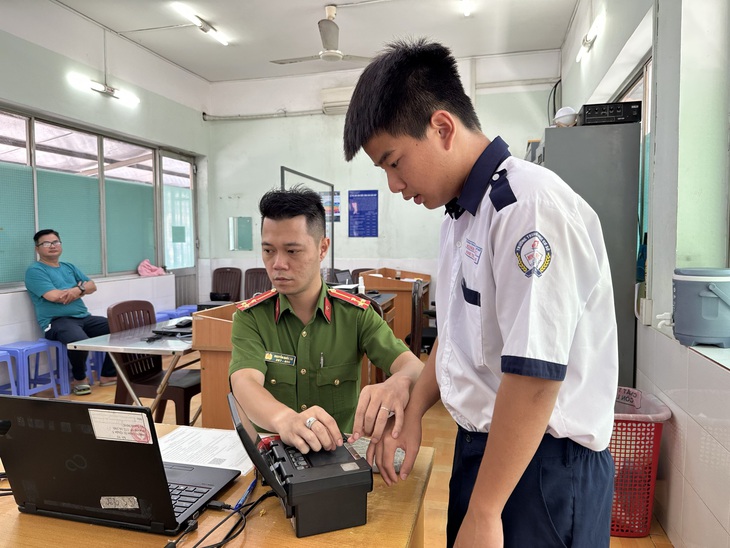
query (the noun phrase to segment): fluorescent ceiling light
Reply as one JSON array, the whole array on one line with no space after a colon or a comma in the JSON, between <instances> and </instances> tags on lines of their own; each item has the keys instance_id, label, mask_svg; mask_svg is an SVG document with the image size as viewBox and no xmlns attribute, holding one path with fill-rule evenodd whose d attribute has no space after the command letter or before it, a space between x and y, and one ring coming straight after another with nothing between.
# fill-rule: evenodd
<instances>
[{"instance_id":1,"label":"fluorescent ceiling light","mask_svg":"<svg viewBox=\"0 0 730 548\"><path fill-rule=\"evenodd\" d=\"M196 15L192 9L186 5L179 2L173 2L172 6L176 11L198 27L202 27L202 22L200 18Z\"/></svg>"},{"instance_id":2,"label":"fluorescent ceiling light","mask_svg":"<svg viewBox=\"0 0 730 548\"><path fill-rule=\"evenodd\" d=\"M191 8L184 4L179 2L173 2L172 7L179 13L195 25L202 31L210 36L226 47L229 43L227 38L208 22L204 19L196 14Z\"/></svg>"},{"instance_id":3,"label":"fluorescent ceiling light","mask_svg":"<svg viewBox=\"0 0 730 548\"><path fill-rule=\"evenodd\" d=\"M135 106L140 103L140 99L133 93L110 86L108 84L95 81L77 73L70 73L68 76L69 83L75 88L83 91L92 90L101 94L118 100L123 104L127 106Z\"/></svg>"}]
</instances>

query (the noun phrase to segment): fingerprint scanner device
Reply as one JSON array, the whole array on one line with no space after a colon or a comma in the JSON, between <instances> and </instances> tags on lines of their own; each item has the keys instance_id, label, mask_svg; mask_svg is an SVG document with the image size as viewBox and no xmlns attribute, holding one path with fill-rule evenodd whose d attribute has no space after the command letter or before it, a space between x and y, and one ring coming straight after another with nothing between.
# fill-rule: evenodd
<instances>
[{"instance_id":1,"label":"fingerprint scanner device","mask_svg":"<svg viewBox=\"0 0 730 548\"><path fill-rule=\"evenodd\" d=\"M347 443L333 451L311 452L303 455L294 447L285 444L277 439L267 443L262 441L254 426L233 396L229 393L228 400L234 425L247 453L266 484L272 488L279 498L287 518L291 520L296 536L301 537L362 525L367 522L367 495L372 489L373 483L371 466Z\"/></svg>"},{"instance_id":2,"label":"fingerprint scanner device","mask_svg":"<svg viewBox=\"0 0 730 548\"><path fill-rule=\"evenodd\" d=\"M163 461L150 410L146 407L1 395L0 400L0 457L5 468L15 500L21 512L94 524L168 535L177 535L191 519L195 519L218 492L240 475L240 470ZM79 540L83 539L83 528L79 528Z\"/></svg>"}]
</instances>

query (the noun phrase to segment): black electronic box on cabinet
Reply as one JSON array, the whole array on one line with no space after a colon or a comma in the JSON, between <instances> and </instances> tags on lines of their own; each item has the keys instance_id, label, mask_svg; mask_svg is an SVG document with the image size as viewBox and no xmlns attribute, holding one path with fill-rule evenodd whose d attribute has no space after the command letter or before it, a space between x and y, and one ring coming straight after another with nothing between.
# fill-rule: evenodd
<instances>
[{"instance_id":1,"label":"black electronic box on cabinet","mask_svg":"<svg viewBox=\"0 0 730 548\"><path fill-rule=\"evenodd\" d=\"M582 107L579 112L577 125L581 126L585 125L608 124L641 122L641 101L595 104L587 104Z\"/></svg>"}]
</instances>

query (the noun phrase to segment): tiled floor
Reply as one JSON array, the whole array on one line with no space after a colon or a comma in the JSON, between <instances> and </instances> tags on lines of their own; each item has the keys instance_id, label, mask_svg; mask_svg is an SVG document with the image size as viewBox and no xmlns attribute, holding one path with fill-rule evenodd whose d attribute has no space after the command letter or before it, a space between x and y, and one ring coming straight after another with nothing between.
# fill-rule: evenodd
<instances>
[{"instance_id":1,"label":"tiled floor","mask_svg":"<svg viewBox=\"0 0 730 548\"><path fill-rule=\"evenodd\" d=\"M448 496L448 484L451 473L454 437L456 429L455 424L443 406L439 403L427 412L423 424L423 444L434 447L435 453L432 473L424 501L425 521L425 548L444 547ZM641 538L626 538L612 537L610 548L673 548L669 540L659 524L654 519L649 536ZM101 387L93 385L91 396L67 396L71 399L81 399L104 402L113 402L115 387ZM175 424L174 407L169 405L165 413L164 422ZM194 414L199 405L199 395L193 399L192 409Z\"/></svg>"}]
</instances>

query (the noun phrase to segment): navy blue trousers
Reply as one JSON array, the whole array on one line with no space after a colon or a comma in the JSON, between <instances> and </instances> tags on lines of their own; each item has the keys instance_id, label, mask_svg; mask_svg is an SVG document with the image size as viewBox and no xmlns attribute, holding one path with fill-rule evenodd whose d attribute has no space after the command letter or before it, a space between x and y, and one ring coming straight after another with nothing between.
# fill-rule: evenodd
<instances>
[{"instance_id":1,"label":"navy blue trousers","mask_svg":"<svg viewBox=\"0 0 730 548\"><path fill-rule=\"evenodd\" d=\"M505 548L608 548L610 543L610 528L614 478L614 462L608 450L598 452L590 450L566 438L559 439L546 434L535 455L506 503L502 516ZM467 510L489 434L469 432L459 427L456 439L449 500L447 531L447 546L452 548Z\"/></svg>"},{"instance_id":2,"label":"navy blue trousers","mask_svg":"<svg viewBox=\"0 0 730 548\"><path fill-rule=\"evenodd\" d=\"M50 328L45 334L45 338L61 342L66 345L81 340L106 334L110 332L107 318L91 315L84 318L61 317L52 319ZM86 360L89 352L68 350L68 355L74 379L78 381L86 378ZM107 352L101 371L101 376L112 377L116 376L116 369Z\"/></svg>"}]
</instances>

